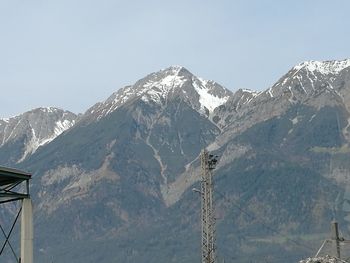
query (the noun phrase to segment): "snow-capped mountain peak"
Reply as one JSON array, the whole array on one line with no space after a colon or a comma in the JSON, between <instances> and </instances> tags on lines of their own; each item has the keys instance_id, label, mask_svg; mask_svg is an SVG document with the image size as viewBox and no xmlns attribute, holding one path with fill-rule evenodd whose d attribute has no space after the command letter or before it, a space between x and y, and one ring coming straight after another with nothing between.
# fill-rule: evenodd
<instances>
[{"instance_id":1,"label":"snow-capped mountain peak","mask_svg":"<svg viewBox=\"0 0 350 263\"><path fill-rule=\"evenodd\" d=\"M347 59L339 61L307 61L299 64L294 67L270 88L266 91L270 97L276 97L289 95L291 102L301 100L313 94L320 92L325 89L333 89L333 83L343 70L350 67L350 59Z\"/></svg>"},{"instance_id":2,"label":"snow-capped mountain peak","mask_svg":"<svg viewBox=\"0 0 350 263\"><path fill-rule=\"evenodd\" d=\"M147 82L142 86L147 89L141 99L148 102L152 101L160 104L164 102L168 96L169 92L174 93L178 96L181 96L191 103L191 105L202 113L211 112L217 107L225 103L231 93L212 80L205 80L194 75L185 68L181 66L172 66L151 75ZM195 106L199 101L199 108Z\"/></svg>"},{"instance_id":3,"label":"snow-capped mountain peak","mask_svg":"<svg viewBox=\"0 0 350 263\"><path fill-rule=\"evenodd\" d=\"M164 72L166 74L173 75L177 75L183 70L188 72L188 70L184 67L180 65L174 65L170 66L166 68L160 70L157 72Z\"/></svg>"},{"instance_id":4,"label":"snow-capped mountain peak","mask_svg":"<svg viewBox=\"0 0 350 263\"><path fill-rule=\"evenodd\" d=\"M329 74L337 74L344 69L350 66L350 59L344 59L346 60L334 61L306 61L301 63L294 67L295 70L298 70L305 69L311 72L318 72L322 74L328 75Z\"/></svg>"},{"instance_id":5,"label":"snow-capped mountain peak","mask_svg":"<svg viewBox=\"0 0 350 263\"><path fill-rule=\"evenodd\" d=\"M229 100L224 106L216 109L213 115L213 119L220 127L230 129L234 128L236 132L244 128L235 126L244 115L249 116L250 125L260 121L265 120L273 116L277 116L286 110L292 105L299 103L309 103L314 107L322 107L325 105L333 105L341 103L348 103L349 99L348 91L348 87L344 82L345 74L349 74L346 69L350 69L350 59L338 61L308 61L300 63L292 68L271 87L261 92L255 92L248 90L238 90ZM250 115L254 107L254 114Z\"/></svg>"},{"instance_id":6,"label":"snow-capped mountain peak","mask_svg":"<svg viewBox=\"0 0 350 263\"><path fill-rule=\"evenodd\" d=\"M216 108L226 102L231 94L232 93L215 82L196 77L184 67L175 65L150 74L136 82L134 85L125 87L112 94L106 101L96 104L86 112L86 116L96 116L92 119L99 119L114 111L127 102L133 99L138 98L147 103L152 103L162 106L166 105L167 101L170 97L181 97L191 105L195 109L202 113L208 114Z\"/></svg>"},{"instance_id":7,"label":"snow-capped mountain peak","mask_svg":"<svg viewBox=\"0 0 350 263\"><path fill-rule=\"evenodd\" d=\"M147 102L151 100L158 103L162 103L162 99L164 99L172 89L176 88L180 88L187 82L187 77L190 73L183 67L179 66L171 66L171 67L161 70L155 73L150 75L146 83L140 83L139 89L143 95L141 99Z\"/></svg>"},{"instance_id":8,"label":"snow-capped mountain peak","mask_svg":"<svg viewBox=\"0 0 350 263\"><path fill-rule=\"evenodd\" d=\"M29 155L34 153L39 147L50 142L62 133L74 125L77 117L74 113L53 107L41 107L10 118L0 120L0 146L7 144L15 143L20 140L24 140L24 149L18 149L22 152L20 158L15 161L21 162Z\"/></svg>"}]
</instances>

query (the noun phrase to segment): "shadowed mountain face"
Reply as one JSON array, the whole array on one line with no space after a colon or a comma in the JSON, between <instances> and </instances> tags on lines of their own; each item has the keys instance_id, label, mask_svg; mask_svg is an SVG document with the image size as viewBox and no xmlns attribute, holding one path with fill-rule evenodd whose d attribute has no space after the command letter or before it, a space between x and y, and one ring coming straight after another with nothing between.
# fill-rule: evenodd
<instances>
[{"instance_id":1,"label":"shadowed mountain face","mask_svg":"<svg viewBox=\"0 0 350 263\"><path fill-rule=\"evenodd\" d=\"M207 81L195 76L183 67L175 66L149 75L132 85L119 90L104 102L98 103L81 116L61 134L39 148L25 152L26 140L15 140L13 144L3 144L0 148L0 161L33 172L32 193L35 204L36 261L73 262L191 262L200 260L200 198L190 190L198 186L200 173L198 155L204 146L221 157L215 173L215 200L217 223L218 257L229 262L246 262L266 260L270 262L280 262L282 254L284 262L295 262L300 258L314 254L329 231L329 222L334 218L339 221L344 235L349 233L349 209L347 205L349 190L348 176L350 84L349 60L322 62L304 62L293 68L268 90L261 92L240 89L234 94L213 81Z\"/></svg>"}]
</instances>

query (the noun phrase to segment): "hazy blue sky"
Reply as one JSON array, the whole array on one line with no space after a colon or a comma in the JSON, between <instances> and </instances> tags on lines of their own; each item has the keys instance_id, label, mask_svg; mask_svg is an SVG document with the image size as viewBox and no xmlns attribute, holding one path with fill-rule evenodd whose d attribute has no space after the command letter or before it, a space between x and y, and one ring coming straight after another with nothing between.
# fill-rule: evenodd
<instances>
[{"instance_id":1,"label":"hazy blue sky","mask_svg":"<svg viewBox=\"0 0 350 263\"><path fill-rule=\"evenodd\" d=\"M0 0L0 117L8 117L41 106L54 106L70 110L77 113L82 112L95 103L105 99L113 92L127 84L132 84L149 73L174 64L184 66L195 74L204 78L214 80L233 90L243 87L258 90L267 88L291 67L304 60L319 60L342 59L350 57L350 0L297 0L293 1L283 0L180 0L176 1L158 0L11 0Z\"/></svg>"}]
</instances>

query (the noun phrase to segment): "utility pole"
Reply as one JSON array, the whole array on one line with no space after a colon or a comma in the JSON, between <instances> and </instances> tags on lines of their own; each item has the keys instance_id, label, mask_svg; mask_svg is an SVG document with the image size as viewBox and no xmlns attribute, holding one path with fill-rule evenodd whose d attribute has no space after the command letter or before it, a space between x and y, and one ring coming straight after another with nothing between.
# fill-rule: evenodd
<instances>
[{"instance_id":1,"label":"utility pole","mask_svg":"<svg viewBox=\"0 0 350 263\"><path fill-rule=\"evenodd\" d=\"M334 222L331 222L331 231L332 229L331 239L328 239L324 240L324 241L314 257L317 258L321 253L326 244L331 244L333 251L333 253L332 253L334 257L337 261L335 262L348 262L347 260L343 260L341 257L341 245L348 244L350 244L350 240L347 240L342 237L339 236L339 226L337 222L336 221L332 221Z\"/></svg>"},{"instance_id":2,"label":"utility pole","mask_svg":"<svg viewBox=\"0 0 350 263\"><path fill-rule=\"evenodd\" d=\"M217 156L209 154L207 150L203 149L201 153L201 188L200 192L201 196L201 209L202 231L202 263L216 263L215 252L215 223L213 201L213 188L212 171L215 167L217 162Z\"/></svg>"},{"instance_id":3,"label":"utility pole","mask_svg":"<svg viewBox=\"0 0 350 263\"><path fill-rule=\"evenodd\" d=\"M339 237L338 223L335 221L333 221L331 225L332 227L332 240L334 243L335 253L336 257L340 259L341 258L340 249L340 243L341 239Z\"/></svg>"}]
</instances>

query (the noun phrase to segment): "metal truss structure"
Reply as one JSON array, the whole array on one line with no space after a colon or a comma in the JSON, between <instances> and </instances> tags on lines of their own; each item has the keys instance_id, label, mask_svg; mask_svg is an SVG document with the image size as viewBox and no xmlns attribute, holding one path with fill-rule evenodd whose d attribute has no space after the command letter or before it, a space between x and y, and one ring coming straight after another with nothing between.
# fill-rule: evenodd
<instances>
[{"instance_id":1,"label":"metal truss structure","mask_svg":"<svg viewBox=\"0 0 350 263\"><path fill-rule=\"evenodd\" d=\"M29 191L29 181L31 178L30 174L19 170L2 167L0 167L0 205L11 202L22 201L22 204L13 221L10 229L7 234L4 228L0 223L0 230L5 239L4 243L0 246L0 259L6 247L9 247L17 263L32 263L32 241L33 237L32 214L32 208ZM19 218L22 214L21 231L21 256L18 256L14 248L10 242L10 238L13 233L14 228Z\"/></svg>"},{"instance_id":2,"label":"metal truss structure","mask_svg":"<svg viewBox=\"0 0 350 263\"><path fill-rule=\"evenodd\" d=\"M201 177L201 188L200 192L201 196L201 209L202 231L202 263L216 263L215 248L215 219L213 203L213 188L212 171L215 167L217 162L217 156L208 153L208 151L204 149L201 153L201 168L202 172Z\"/></svg>"}]
</instances>

